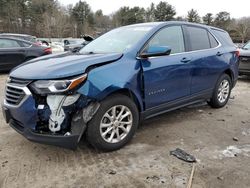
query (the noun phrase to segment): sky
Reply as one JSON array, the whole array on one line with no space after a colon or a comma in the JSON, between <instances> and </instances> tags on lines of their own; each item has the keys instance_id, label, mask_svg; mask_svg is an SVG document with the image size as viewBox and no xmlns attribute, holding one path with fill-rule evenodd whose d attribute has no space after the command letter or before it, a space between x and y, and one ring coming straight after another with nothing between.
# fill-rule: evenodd
<instances>
[{"instance_id":1,"label":"sky","mask_svg":"<svg viewBox=\"0 0 250 188\"><path fill-rule=\"evenodd\" d=\"M205 0L207 1L201 0L167 0L167 2L175 7L178 16L186 16L187 12L192 8L197 10L200 16L204 16L208 12L215 14L221 11L226 11L230 13L231 17L238 18L243 17L250 16L250 0L241 0L237 1L229 0ZM90 8L94 11L102 9L104 14L107 15L111 14L116 11L123 6L127 6L131 7L138 6L146 8L150 6L151 2L157 4L162 0L84 0L92 7ZM72 4L79 2L79 0L58 0L61 4L65 5Z\"/></svg>"}]
</instances>

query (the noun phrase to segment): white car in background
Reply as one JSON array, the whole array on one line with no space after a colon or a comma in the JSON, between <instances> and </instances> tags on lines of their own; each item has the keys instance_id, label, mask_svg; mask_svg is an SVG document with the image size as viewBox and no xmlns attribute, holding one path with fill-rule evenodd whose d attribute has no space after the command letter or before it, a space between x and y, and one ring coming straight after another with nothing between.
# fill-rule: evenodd
<instances>
[{"instance_id":1,"label":"white car in background","mask_svg":"<svg viewBox=\"0 0 250 188\"><path fill-rule=\"evenodd\" d=\"M53 42L49 44L51 45L49 46L53 49L52 50L53 55L55 53L59 53L64 52L64 46L63 48L64 44L63 43L57 42Z\"/></svg>"}]
</instances>

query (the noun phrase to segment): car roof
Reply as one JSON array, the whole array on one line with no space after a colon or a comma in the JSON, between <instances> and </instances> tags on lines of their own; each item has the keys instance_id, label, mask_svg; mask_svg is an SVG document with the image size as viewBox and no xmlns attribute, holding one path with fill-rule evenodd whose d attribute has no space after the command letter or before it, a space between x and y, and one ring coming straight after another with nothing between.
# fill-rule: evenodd
<instances>
[{"instance_id":1,"label":"car roof","mask_svg":"<svg viewBox=\"0 0 250 188\"><path fill-rule=\"evenodd\" d=\"M31 35L26 34L22 34L12 33L0 33L0 35L5 35L14 36L27 37L36 37Z\"/></svg>"},{"instance_id":2,"label":"car roof","mask_svg":"<svg viewBox=\"0 0 250 188\"><path fill-rule=\"evenodd\" d=\"M225 30L212 26L207 25L203 24L195 23L184 21L167 21L163 22L151 22L135 24L124 26L125 27L152 27L152 28L166 26L164 25L177 24L181 24L185 25L196 26L205 28L209 29L213 29L221 31L226 32Z\"/></svg>"}]
</instances>

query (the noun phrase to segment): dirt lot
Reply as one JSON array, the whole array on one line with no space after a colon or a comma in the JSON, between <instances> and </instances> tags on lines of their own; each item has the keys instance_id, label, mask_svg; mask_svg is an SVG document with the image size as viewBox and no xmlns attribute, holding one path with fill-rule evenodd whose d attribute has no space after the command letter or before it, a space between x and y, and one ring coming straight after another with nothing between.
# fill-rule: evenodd
<instances>
[{"instance_id":1,"label":"dirt lot","mask_svg":"<svg viewBox=\"0 0 250 188\"><path fill-rule=\"evenodd\" d=\"M236 87L233 91L228 105L222 109L212 109L205 104L198 105L182 109L150 119L142 124L133 140L124 148L118 151L110 153L103 153L95 151L82 140L77 150L73 151L51 146L42 145L30 142L17 133L4 122L2 115L0 115L0 187L12 188L17 187L122 187L186 187L192 169L192 165L182 161L169 154L170 151L179 147L192 154L197 158L193 183L193 188L206 187L210 187L214 188L223 187L227 188L232 187L250 187L250 90L250 78L243 77L239 80ZM3 99L3 91L6 75L0 76L0 87L1 102Z\"/></svg>"}]
</instances>

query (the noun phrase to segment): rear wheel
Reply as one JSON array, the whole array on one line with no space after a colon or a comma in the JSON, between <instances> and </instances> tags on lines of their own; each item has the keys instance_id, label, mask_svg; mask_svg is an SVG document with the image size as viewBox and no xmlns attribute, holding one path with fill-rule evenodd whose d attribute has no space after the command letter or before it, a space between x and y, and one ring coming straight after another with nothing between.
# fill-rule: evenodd
<instances>
[{"instance_id":1,"label":"rear wheel","mask_svg":"<svg viewBox=\"0 0 250 188\"><path fill-rule=\"evenodd\" d=\"M229 99L231 93L232 85L231 79L227 74L223 74L219 79L217 82L216 86L214 90L213 95L209 102L208 103L211 107L216 108L220 108L226 105Z\"/></svg>"},{"instance_id":2,"label":"rear wheel","mask_svg":"<svg viewBox=\"0 0 250 188\"><path fill-rule=\"evenodd\" d=\"M134 134L138 126L139 118L138 110L134 102L128 97L120 94L116 94L109 97L101 102L100 106L97 112L93 118L88 124L87 135L87 139L90 144L97 149L101 150L108 151L116 150L122 147L128 142L130 141Z\"/></svg>"}]
</instances>

